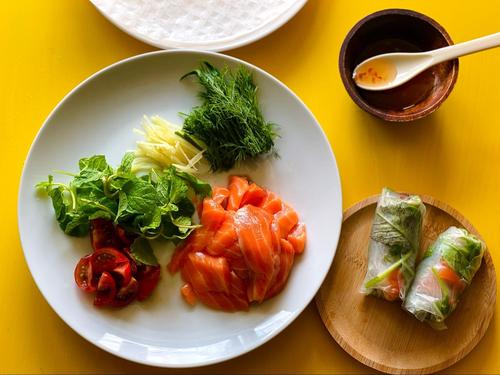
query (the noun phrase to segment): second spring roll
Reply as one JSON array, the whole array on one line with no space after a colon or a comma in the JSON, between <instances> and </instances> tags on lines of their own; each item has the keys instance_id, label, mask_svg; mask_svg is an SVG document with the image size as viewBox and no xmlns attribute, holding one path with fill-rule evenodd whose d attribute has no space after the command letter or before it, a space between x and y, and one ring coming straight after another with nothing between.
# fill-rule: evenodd
<instances>
[{"instance_id":1,"label":"second spring roll","mask_svg":"<svg viewBox=\"0 0 500 375\"><path fill-rule=\"evenodd\" d=\"M415 275L415 261L419 248L423 218L425 213L425 207L419 196L396 193L388 188L384 188L378 202L372 226L371 235L368 251L368 269L360 292L367 294L372 294L390 301L399 298L404 301L408 289Z\"/></svg>"},{"instance_id":2,"label":"second spring roll","mask_svg":"<svg viewBox=\"0 0 500 375\"><path fill-rule=\"evenodd\" d=\"M444 320L453 312L457 305L460 297L464 290L471 282L481 263L485 249L484 243L474 235L468 233L465 229L450 227L438 237L436 241L429 247L418 267L416 276L404 304L404 308L420 320L428 322L435 329L445 329Z\"/></svg>"}]
</instances>

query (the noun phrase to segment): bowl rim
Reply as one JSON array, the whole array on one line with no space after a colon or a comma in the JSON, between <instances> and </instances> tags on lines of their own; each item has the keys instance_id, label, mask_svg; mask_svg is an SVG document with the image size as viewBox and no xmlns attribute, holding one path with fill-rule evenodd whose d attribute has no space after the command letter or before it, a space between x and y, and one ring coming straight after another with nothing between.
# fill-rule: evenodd
<instances>
[{"instance_id":1,"label":"bowl rim","mask_svg":"<svg viewBox=\"0 0 500 375\"><path fill-rule=\"evenodd\" d=\"M408 122L420 119L432 113L440 107L443 102L447 99L454 87L458 78L459 64L458 59L451 60L452 64L451 79L447 82L447 86L440 97L431 104L420 111L412 114L400 115L389 113L382 109L378 109L368 104L358 93L349 77L348 69L345 63L346 51L353 37L367 22L380 17L394 15L398 15L416 18L427 23L433 28L438 31L445 40L448 45L454 45L453 41L445 28L432 18L422 13L408 9L398 8L389 8L372 13L359 20L350 30L346 36L342 44L339 55L339 68L341 79L346 90L353 101L361 108L367 112L377 117L390 122Z\"/></svg>"}]
</instances>

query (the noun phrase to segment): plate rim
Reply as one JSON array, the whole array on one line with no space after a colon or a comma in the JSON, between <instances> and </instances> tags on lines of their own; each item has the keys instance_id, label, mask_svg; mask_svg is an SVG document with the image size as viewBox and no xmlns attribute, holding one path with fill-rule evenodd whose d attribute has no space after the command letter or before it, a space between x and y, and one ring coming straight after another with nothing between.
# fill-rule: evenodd
<instances>
[{"instance_id":1,"label":"plate rim","mask_svg":"<svg viewBox=\"0 0 500 375\"><path fill-rule=\"evenodd\" d=\"M295 0L294 4L270 23L241 36L234 41L230 42L216 42L215 47L205 46L202 44L179 42L178 46L171 46L157 42L144 35L138 33L132 30L126 28L122 25L116 22L95 4L93 0L89 0L90 2L106 20L123 32L139 41L154 47L166 50L179 49L188 49L201 51L222 52L246 46L266 37L279 29L292 19L304 7L308 0Z\"/></svg>"},{"instance_id":2,"label":"plate rim","mask_svg":"<svg viewBox=\"0 0 500 375\"><path fill-rule=\"evenodd\" d=\"M479 332L468 344L457 356L445 360L435 365L409 369L407 368L394 367L388 364L378 362L364 356L355 349L337 330L325 310L325 306L318 293L315 298L315 304L321 318L323 324L338 345L348 354L362 364L379 371L392 374L411 374L416 373L421 374L434 373L447 368L460 361L472 351L485 335L488 329L495 312L496 300L496 282L494 284L494 302L491 306L483 323ZM461 224L464 228L484 241L477 229L472 225L470 221L455 208L429 195L423 194L418 194L424 204L436 207L446 212ZM376 204L381 194L375 194L355 203L343 212L343 216L342 225L355 214L367 207ZM492 270L496 280L496 270L487 245L483 260ZM403 192L403 194L416 194L412 193Z\"/></svg>"},{"instance_id":3,"label":"plate rim","mask_svg":"<svg viewBox=\"0 0 500 375\"><path fill-rule=\"evenodd\" d=\"M17 207L17 217L18 233L23 255L33 281L47 303L60 319L76 333L90 343L111 354L129 361L145 365L164 368L190 368L204 366L224 362L250 352L268 342L286 329L307 307L314 299L324 280L327 276L333 262L339 242L343 218L342 211L342 182L338 165L332 146L319 122L311 111L299 96L278 79L258 66L235 57L212 51L203 51L192 49L173 49L171 50L158 50L132 56L113 63L88 76L68 92L53 108L43 122L32 142L23 164L22 171L19 181ZM328 147L335 171L335 177L338 181L339 195L337 199L339 208L337 225L339 229L337 238L335 238L329 265L324 275L313 288L315 292L303 307L294 311L284 323L271 334L247 347L243 351L217 358L186 364L162 362L162 363L149 361L145 359L131 358L100 343L95 341L87 334L78 330L63 317L59 313L40 287L38 282L31 270L32 266L27 255L23 241L22 230L22 222L20 214L23 205L22 194L27 184L26 179L26 170L33 152L35 145L39 142L43 132L60 109L75 93L101 75L122 65L133 61L147 58L154 55L175 55L177 54L186 54L207 55L244 65L253 70L258 72L279 86L295 99L312 119L321 136Z\"/></svg>"}]
</instances>

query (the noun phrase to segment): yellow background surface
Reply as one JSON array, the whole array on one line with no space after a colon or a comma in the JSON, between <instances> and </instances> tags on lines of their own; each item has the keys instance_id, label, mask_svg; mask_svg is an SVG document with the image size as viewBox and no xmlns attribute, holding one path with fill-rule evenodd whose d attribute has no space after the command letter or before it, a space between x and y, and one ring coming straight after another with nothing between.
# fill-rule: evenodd
<instances>
[{"instance_id":1,"label":"yellow background surface","mask_svg":"<svg viewBox=\"0 0 500 375\"><path fill-rule=\"evenodd\" d=\"M461 59L458 82L451 96L437 112L426 119L407 125L393 125L379 121L357 108L348 96L340 80L337 63L340 46L347 32L359 19L376 10L394 7L414 9L433 17L444 26L456 42L500 31L500 2L496 0L457 1L453 0L310 0L301 12L281 29L260 41L228 53L257 65L277 77L298 94L314 113L327 134L337 159L342 179L344 208L379 191L386 185L401 190L431 195L455 207L473 223L485 238L496 264L500 266L500 117L500 48ZM17 193L23 163L31 143L47 115L68 91L89 75L118 60L155 49L133 39L114 27L85 0L33 0L29 1L2 1L0 7L0 44L2 56L0 60L0 107L2 150L0 169L3 181L0 196L2 239L2 261L0 267L0 373L99 373L103 372L156 373L169 371L142 366L115 357L93 346L67 327L44 300L32 279L23 256L17 229ZM324 328L315 307L312 303L289 328L268 343L246 355L222 364L190 370L188 372L232 373L236 372L362 373L373 372L349 357L335 342ZM446 371L450 373L500 373L500 328L495 317L483 340L466 358Z\"/></svg>"}]
</instances>

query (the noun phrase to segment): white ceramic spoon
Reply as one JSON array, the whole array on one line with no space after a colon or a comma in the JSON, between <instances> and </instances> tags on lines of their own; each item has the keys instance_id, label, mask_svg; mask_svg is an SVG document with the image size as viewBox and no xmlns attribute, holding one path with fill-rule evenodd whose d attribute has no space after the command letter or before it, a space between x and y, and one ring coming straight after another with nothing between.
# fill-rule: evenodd
<instances>
[{"instance_id":1,"label":"white ceramic spoon","mask_svg":"<svg viewBox=\"0 0 500 375\"><path fill-rule=\"evenodd\" d=\"M358 87L368 90L377 91L390 89L401 85L433 65L465 55L500 46L500 32L469 41L426 52L416 53L390 53L374 56L362 62L354 69L353 78Z\"/></svg>"}]
</instances>

